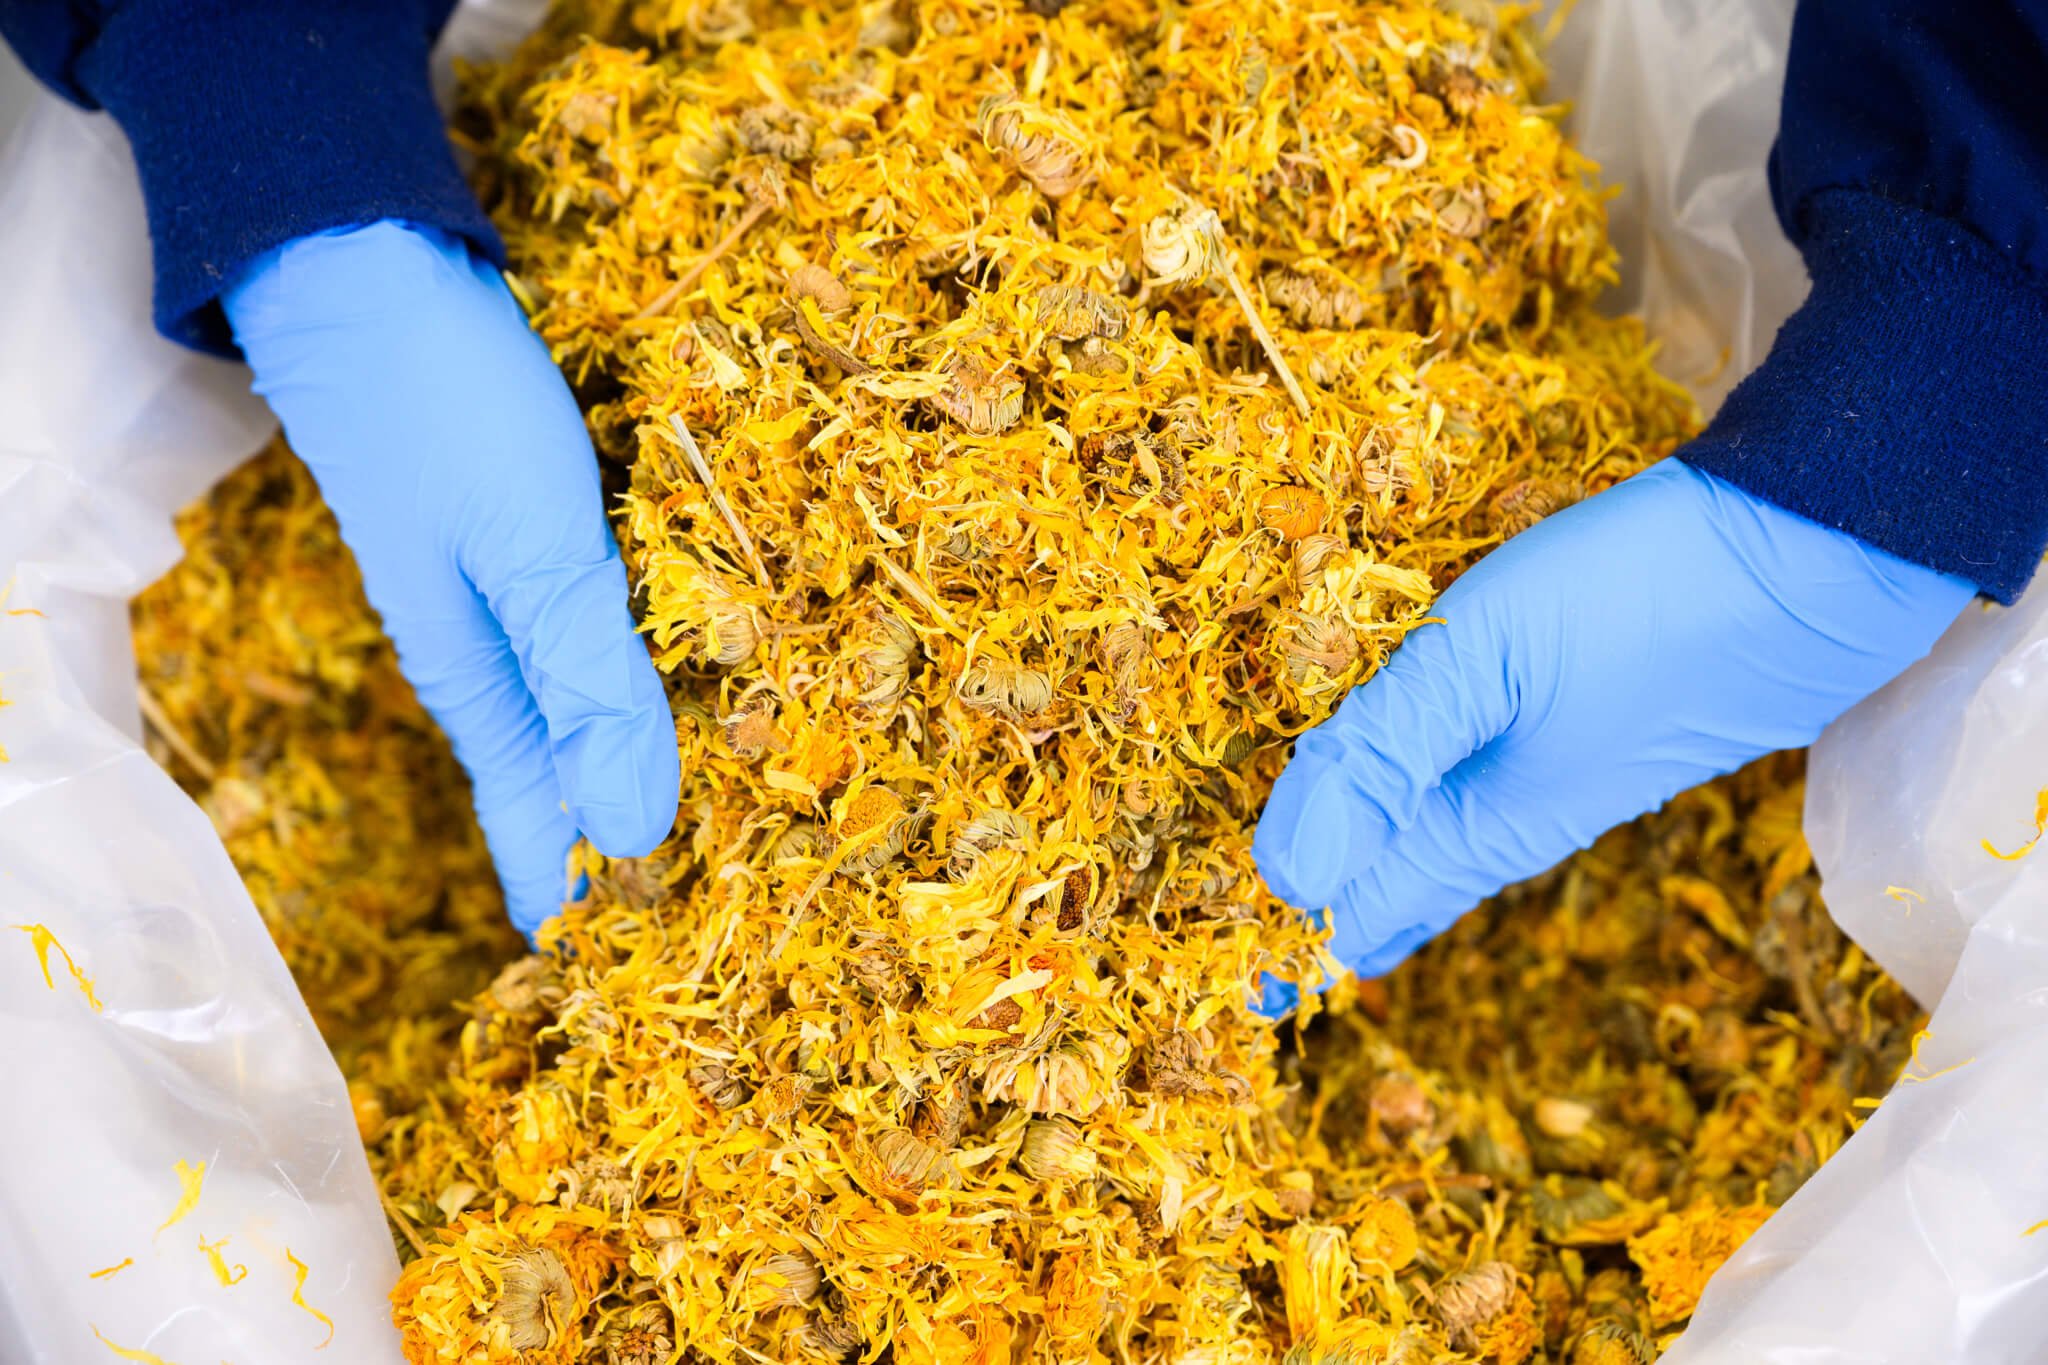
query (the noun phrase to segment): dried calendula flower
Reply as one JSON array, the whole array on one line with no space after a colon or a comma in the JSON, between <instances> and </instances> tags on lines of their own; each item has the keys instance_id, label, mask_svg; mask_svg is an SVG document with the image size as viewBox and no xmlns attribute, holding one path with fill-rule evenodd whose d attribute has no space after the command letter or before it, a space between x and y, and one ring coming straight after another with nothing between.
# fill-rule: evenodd
<instances>
[{"instance_id":1,"label":"dried calendula flower","mask_svg":"<svg viewBox=\"0 0 2048 1365\"><path fill-rule=\"evenodd\" d=\"M1130 324L1129 310L1121 301L1088 288L1070 285L1050 285L1039 289L1034 299L1038 325L1055 338L1065 341L1077 341L1089 338L1117 339L1124 336Z\"/></svg>"},{"instance_id":2,"label":"dried calendula flower","mask_svg":"<svg viewBox=\"0 0 2048 1365\"><path fill-rule=\"evenodd\" d=\"M1265 490L1258 498L1257 513L1260 524L1279 533L1284 540L1300 541L1320 531L1328 515L1328 502L1322 495L1313 489L1296 486L1287 486Z\"/></svg>"},{"instance_id":3,"label":"dried calendula flower","mask_svg":"<svg viewBox=\"0 0 2048 1365\"><path fill-rule=\"evenodd\" d=\"M806 262L789 273L787 286L790 297L795 300L812 302L822 314L829 317L847 311L852 305L852 293L838 277L823 267Z\"/></svg>"},{"instance_id":4,"label":"dried calendula flower","mask_svg":"<svg viewBox=\"0 0 2048 1365\"><path fill-rule=\"evenodd\" d=\"M1368 305L1359 290L1326 266L1304 263L1291 267L1268 270L1262 278L1267 296L1298 328L1325 330L1358 328L1368 320Z\"/></svg>"},{"instance_id":5,"label":"dried calendula flower","mask_svg":"<svg viewBox=\"0 0 2048 1365\"><path fill-rule=\"evenodd\" d=\"M1064 1118L1033 1119L1026 1127L1017 1160L1019 1167L1035 1180L1050 1183L1078 1180L1093 1176L1098 1168L1098 1155L1086 1145L1081 1129Z\"/></svg>"},{"instance_id":6,"label":"dried calendula flower","mask_svg":"<svg viewBox=\"0 0 2048 1365\"><path fill-rule=\"evenodd\" d=\"M1056 199L1074 192L1093 178L1082 134L1068 120L1008 90L986 96L976 113L975 125L983 143L991 150L1002 154L1045 195Z\"/></svg>"},{"instance_id":7,"label":"dried calendula flower","mask_svg":"<svg viewBox=\"0 0 2048 1365\"><path fill-rule=\"evenodd\" d=\"M908 811L902 798L887 787L871 786L863 789L848 801L839 818L835 831L842 868L856 875L866 875L884 866L900 853L907 833Z\"/></svg>"},{"instance_id":8,"label":"dried calendula flower","mask_svg":"<svg viewBox=\"0 0 2048 1365\"><path fill-rule=\"evenodd\" d=\"M502 1288L492 1316L507 1328L507 1344L517 1351L537 1351L549 1348L576 1314L575 1288L560 1258L547 1249L533 1249L516 1253L504 1269Z\"/></svg>"},{"instance_id":9,"label":"dried calendula flower","mask_svg":"<svg viewBox=\"0 0 2048 1365\"><path fill-rule=\"evenodd\" d=\"M1659 1353L1652 1342L1630 1326L1616 1322L1605 1322L1592 1326L1573 1341L1567 1365L1652 1365Z\"/></svg>"},{"instance_id":10,"label":"dried calendula flower","mask_svg":"<svg viewBox=\"0 0 2048 1365\"><path fill-rule=\"evenodd\" d=\"M1629 1240L1628 1255L1641 1269L1654 1321L1661 1327L1689 1318L1710 1277L1770 1215L1771 1209L1764 1205L1723 1206L1704 1200L1683 1211L1667 1214L1653 1227Z\"/></svg>"},{"instance_id":11,"label":"dried calendula flower","mask_svg":"<svg viewBox=\"0 0 2048 1365\"><path fill-rule=\"evenodd\" d=\"M1100 1333L1106 1319L1108 1304L1108 1289L1098 1278L1099 1272L1087 1254L1068 1250L1054 1257L1045 1293L1045 1323L1053 1342L1062 1349L1072 1350L1090 1345Z\"/></svg>"},{"instance_id":12,"label":"dried calendula flower","mask_svg":"<svg viewBox=\"0 0 2048 1365\"><path fill-rule=\"evenodd\" d=\"M982 434L1000 433L1016 424L1023 415L1025 396L1023 381L1011 375L994 373L980 361L968 355L956 355L940 366L945 382L931 400L940 411L970 431Z\"/></svg>"},{"instance_id":13,"label":"dried calendula flower","mask_svg":"<svg viewBox=\"0 0 2048 1365\"><path fill-rule=\"evenodd\" d=\"M736 132L740 141L748 150L773 156L785 161L795 162L809 159L814 144L816 124L808 115L776 103L755 104L739 112L736 121Z\"/></svg>"},{"instance_id":14,"label":"dried calendula flower","mask_svg":"<svg viewBox=\"0 0 2048 1365\"><path fill-rule=\"evenodd\" d=\"M750 1307L757 1312L782 1306L809 1307L816 1301L822 1284L822 1274L817 1260L805 1251L773 1252L749 1271L742 1291Z\"/></svg>"},{"instance_id":15,"label":"dried calendula flower","mask_svg":"<svg viewBox=\"0 0 2048 1365\"><path fill-rule=\"evenodd\" d=\"M1579 501L1584 495L1583 488L1573 480L1553 477L1518 480L1494 497L1495 516L1503 536L1511 536L1527 529L1538 521Z\"/></svg>"}]
</instances>

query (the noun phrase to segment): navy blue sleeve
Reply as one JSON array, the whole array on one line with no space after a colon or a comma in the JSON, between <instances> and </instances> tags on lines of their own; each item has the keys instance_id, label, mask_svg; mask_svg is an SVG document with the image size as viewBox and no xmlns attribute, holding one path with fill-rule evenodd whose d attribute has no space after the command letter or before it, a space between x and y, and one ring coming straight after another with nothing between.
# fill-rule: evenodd
<instances>
[{"instance_id":1,"label":"navy blue sleeve","mask_svg":"<svg viewBox=\"0 0 2048 1365\"><path fill-rule=\"evenodd\" d=\"M1964 578L2004 603L2022 592L2048 546L2048 66L2048 0L1801 0L1795 12L1780 130L1769 169L1777 216L1807 263L1813 290L1757 371L1736 389L1705 433L1679 456L1700 469L1819 523L1845 531L1898 556Z\"/></svg>"},{"instance_id":2,"label":"navy blue sleeve","mask_svg":"<svg viewBox=\"0 0 2048 1365\"><path fill-rule=\"evenodd\" d=\"M502 265L503 247L459 171L430 91L427 56L452 0L0 0L0 31L38 77L81 105L104 108L120 123L133 148L147 206L153 251L156 325L171 339L221 354L235 353L219 297L243 265L275 246L313 232L396 218L450 231Z\"/></svg>"}]
</instances>

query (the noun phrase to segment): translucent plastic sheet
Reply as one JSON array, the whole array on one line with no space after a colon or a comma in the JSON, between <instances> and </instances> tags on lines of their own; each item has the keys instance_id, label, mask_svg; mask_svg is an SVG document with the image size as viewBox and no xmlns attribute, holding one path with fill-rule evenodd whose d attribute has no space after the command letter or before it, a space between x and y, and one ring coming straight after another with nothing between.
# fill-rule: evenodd
<instances>
[{"instance_id":1,"label":"translucent plastic sheet","mask_svg":"<svg viewBox=\"0 0 2048 1365\"><path fill-rule=\"evenodd\" d=\"M0 739L0 1066L13 1112L0 1129L0 1362L51 1365L113 1357L92 1336L182 1364L283 1365L316 1360L389 1365L399 1358L384 1299L396 1265L339 1077L208 822L141 751L125 602L177 556L170 514L260 444L271 426L237 368L185 354L150 333L144 221L125 145L109 123L43 98L0 164L0 499ZM1613 213L1626 271L1615 307L1643 312L1668 367L1710 405L1760 357L1804 287L1797 260L1771 221L1761 167L1774 126L1791 0L1580 0L1553 49L1553 96L1574 102L1573 131L1623 189ZM1961 1359L1955 1352L1814 1354L1815 1333L1834 1339L1861 1292L1839 1279L1825 1314L1800 1312L1813 1280L1786 1248L1811 1246L1822 1275L1829 1246L1902 1244L1932 1224L1972 1206L1956 1188L1911 1183L1856 1228L1829 1220L1827 1190L1887 1192L1904 1148L1869 1139L1901 1124L1892 1106L1777 1218L1715 1289L1680 1354L1687 1361ZM545 0L466 0L443 50L477 58L502 49L538 17ZM53 946L47 987L33 938L10 925L44 925L94 986L96 1012ZM196 1204L180 1219L179 1163L207 1163ZM1982 1131L2020 1142L2035 1135L2015 1116L1985 1110ZM247 1277L223 1287L197 1239L211 1240ZM1982 1284L2012 1291L2025 1283L1986 1264ZM1944 1077L1909 1098L1961 1093Z\"/></svg>"},{"instance_id":2,"label":"translucent plastic sheet","mask_svg":"<svg viewBox=\"0 0 2048 1365\"><path fill-rule=\"evenodd\" d=\"M2015 608L1972 607L1923 662L1837 722L1812 751L1806 826L1824 876L1823 895L1839 924L1935 1012L1916 1061L1857 1135L1721 1270L1673 1363L1751 1361L1772 1365L1862 1365L1866 1362L2037 1362L2048 1358L2048 1231L2034 1232L2048 1213L2048 850L2001 860L1985 844L2010 855L2034 837L2037 794L2048 782L2048 585L2039 581Z\"/></svg>"}]
</instances>

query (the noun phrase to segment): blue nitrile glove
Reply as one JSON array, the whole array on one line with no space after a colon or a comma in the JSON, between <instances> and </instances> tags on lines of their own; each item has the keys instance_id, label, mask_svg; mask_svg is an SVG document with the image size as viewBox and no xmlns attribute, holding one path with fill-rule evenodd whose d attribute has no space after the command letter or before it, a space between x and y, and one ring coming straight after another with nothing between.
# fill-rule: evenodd
<instances>
[{"instance_id":1,"label":"blue nitrile glove","mask_svg":"<svg viewBox=\"0 0 2048 1365\"><path fill-rule=\"evenodd\" d=\"M529 935L565 898L567 855L580 829L604 853L633 857L650 851L672 828L679 797L678 749L664 691L631 619L626 574L606 522L595 455L571 393L497 271L443 233L386 222L298 239L257 259L222 297L235 335L293 448L311 469L354 554L408 679L446 732L473 782L475 806L503 882L513 923Z\"/></svg>"},{"instance_id":2,"label":"blue nitrile glove","mask_svg":"<svg viewBox=\"0 0 2048 1365\"><path fill-rule=\"evenodd\" d=\"M1334 956L1361 975L1383 974L1485 897L1544 869L1681 791L1769 751L1809 744L1832 719L1921 657L1974 595L1971 584L1895 557L1754 498L1677 460L1668 460L1515 536L1458 579L1432 611L1442 622L1413 631L1377 676L1352 692L1328 721L1301 737L1256 829L1253 854L1270 888L1293 905L1331 912ZM1269 982L1267 1008L1290 1007L1291 989Z\"/></svg>"}]
</instances>

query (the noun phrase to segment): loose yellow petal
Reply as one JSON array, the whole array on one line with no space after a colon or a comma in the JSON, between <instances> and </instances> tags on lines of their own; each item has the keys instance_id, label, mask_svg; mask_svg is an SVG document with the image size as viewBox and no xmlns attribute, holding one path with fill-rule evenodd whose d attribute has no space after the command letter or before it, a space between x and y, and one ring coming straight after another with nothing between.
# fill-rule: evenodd
<instances>
[{"instance_id":1,"label":"loose yellow petal","mask_svg":"<svg viewBox=\"0 0 2048 1365\"><path fill-rule=\"evenodd\" d=\"M104 1346L119 1358L143 1365L176 1365L160 1355L145 1350L124 1348L110 1340L93 1325L92 1332Z\"/></svg>"},{"instance_id":2,"label":"loose yellow petal","mask_svg":"<svg viewBox=\"0 0 2048 1365\"><path fill-rule=\"evenodd\" d=\"M55 986L48 955L53 947L62 957L69 972L92 1009L97 1013L103 1009L102 1003L97 997L93 982L78 966L50 929L41 924L16 924L14 928L29 935L38 958L47 989L55 990Z\"/></svg>"},{"instance_id":3,"label":"loose yellow petal","mask_svg":"<svg viewBox=\"0 0 2048 1365\"><path fill-rule=\"evenodd\" d=\"M199 1250L206 1255L217 1278L223 1287L230 1287L239 1283L248 1276L247 1266L239 1263L230 1266L222 1254L220 1249L231 1239L224 1237L210 1243L201 1237L198 1242Z\"/></svg>"},{"instance_id":4,"label":"loose yellow petal","mask_svg":"<svg viewBox=\"0 0 2048 1365\"><path fill-rule=\"evenodd\" d=\"M181 1191L178 1201L171 1213L156 1231L156 1235L174 1225L191 1213L199 1201L207 1163L203 1161L194 1166L181 1159L175 1163L174 1169L180 1181Z\"/></svg>"},{"instance_id":5,"label":"loose yellow petal","mask_svg":"<svg viewBox=\"0 0 2048 1365\"><path fill-rule=\"evenodd\" d=\"M295 1272L292 1303L325 1325L327 1329L327 1336L316 1350L326 1348L333 1340L335 1333L335 1325L332 1318L310 1305L304 1297L303 1290L309 1275L309 1268L286 1247L285 1255Z\"/></svg>"},{"instance_id":6,"label":"loose yellow petal","mask_svg":"<svg viewBox=\"0 0 2048 1365\"><path fill-rule=\"evenodd\" d=\"M133 1265L134 1261L131 1256L116 1264L91 1273L89 1277L95 1280L109 1278L120 1271Z\"/></svg>"},{"instance_id":7,"label":"loose yellow petal","mask_svg":"<svg viewBox=\"0 0 2048 1365\"><path fill-rule=\"evenodd\" d=\"M2006 861L2017 861L2031 853L2048 831L2048 787L2037 792L2034 816L2034 835L2024 843L2010 852L2001 852L1987 839L1980 841L1984 850L1995 858Z\"/></svg>"}]
</instances>

